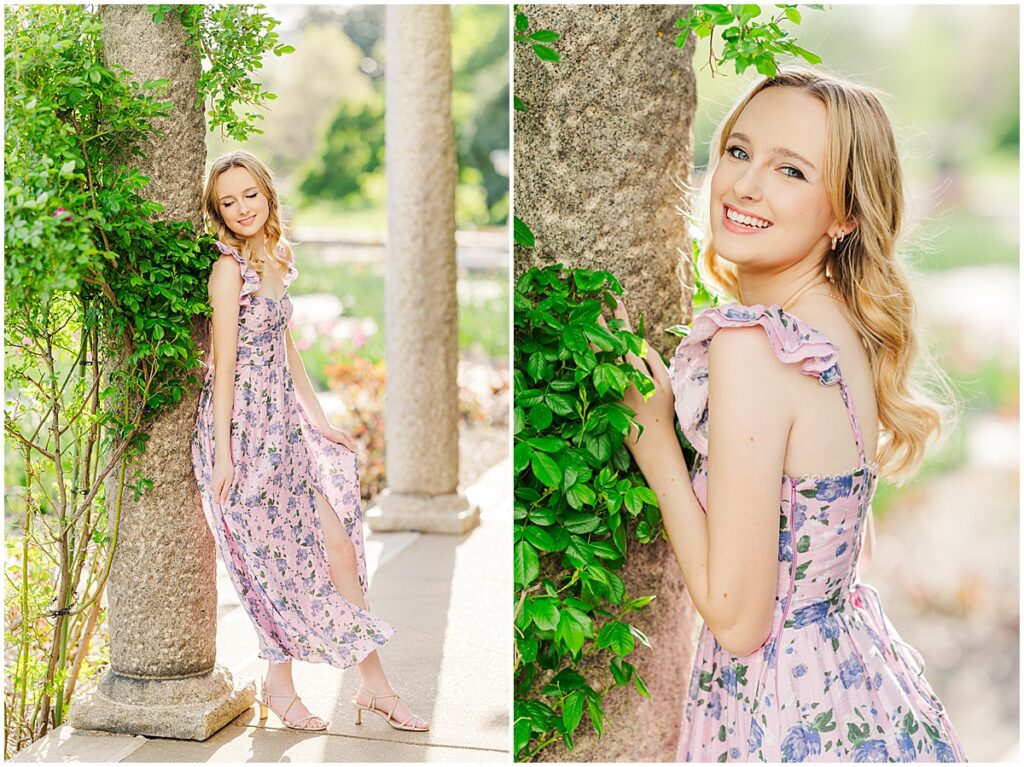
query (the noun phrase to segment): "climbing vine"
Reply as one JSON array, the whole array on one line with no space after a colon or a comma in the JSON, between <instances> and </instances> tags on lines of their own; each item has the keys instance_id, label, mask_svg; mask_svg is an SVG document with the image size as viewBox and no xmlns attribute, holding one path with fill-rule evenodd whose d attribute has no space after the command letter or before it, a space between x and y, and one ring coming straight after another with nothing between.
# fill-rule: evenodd
<instances>
[{"instance_id":1,"label":"climbing vine","mask_svg":"<svg viewBox=\"0 0 1024 767\"><path fill-rule=\"evenodd\" d=\"M146 6L158 25L168 13L174 13L179 18L197 55L208 62L197 83L197 109L205 106L207 121L211 131L219 128L221 132L238 141L245 141L251 133L263 134L254 121L264 119L259 112L247 111L239 118L238 109L251 107L264 108L265 102L275 100L277 95L264 89L261 83L252 76L263 67L263 57L268 51L279 57L294 52L294 46L279 43L279 35L273 30L281 23L264 12L264 5L210 4L156 5Z\"/></svg>"},{"instance_id":2,"label":"climbing vine","mask_svg":"<svg viewBox=\"0 0 1024 767\"><path fill-rule=\"evenodd\" d=\"M691 32L701 39L708 38L708 65L714 75L716 68L730 61L734 62L736 74L741 74L752 65L761 75L774 76L777 72L778 56L785 55L802 58L810 64L819 64L823 61L818 55L799 46L782 26L784 21L799 25L803 19L797 5L776 5L777 12L764 21L757 21L768 9L764 6L753 4L727 5L695 4L690 13L676 22L675 26L684 30L676 36L675 44L679 49L685 45ZM714 52L713 35L716 27L721 28L722 49L718 55ZM824 5L810 5L805 7L821 10Z\"/></svg>"},{"instance_id":3,"label":"climbing vine","mask_svg":"<svg viewBox=\"0 0 1024 767\"><path fill-rule=\"evenodd\" d=\"M574 735L586 715L597 734L604 732L603 697L611 688L632 684L641 695L650 696L632 656L638 645L650 647L647 637L629 621L630 614L645 607L655 596L629 596L618 572L626 563L629 537L646 544L662 535L657 500L633 462L623 440L635 424L633 411L621 402L629 385L648 396L655 388L649 377L622 359L627 350L643 356L647 343L616 319L601 323L602 308L614 308L623 290L613 274L554 266L530 269L518 280L515 292L514 455L515 705L514 741L517 761L529 761L558 739L572 749ZM607 673L584 677L577 668L585 657L600 657Z\"/></svg>"},{"instance_id":4,"label":"climbing vine","mask_svg":"<svg viewBox=\"0 0 1024 767\"><path fill-rule=\"evenodd\" d=\"M8 757L64 721L78 682L103 668L106 644L93 642L106 617L101 598L116 545L124 493L142 494L151 484L144 478L127 486L128 467L145 448L147 428L156 415L180 402L187 390L198 383L199 352L192 337L193 321L207 313L206 278L215 254L210 236L196 236L188 222L160 220L161 205L146 198L147 179L132 166L144 142L159 136L159 119L168 116L173 104L162 100L167 81L133 82L131 73L105 65L102 55L101 16L88 5L21 5L5 12L5 369L7 397L4 411L6 532L5 644L9 653L5 669L4 746ZM209 31L207 43L223 56L208 62L209 82L237 82L237 72L219 72L244 60L227 54L237 39L226 26ZM242 132L252 116L225 117L224 126Z\"/></svg>"}]
</instances>

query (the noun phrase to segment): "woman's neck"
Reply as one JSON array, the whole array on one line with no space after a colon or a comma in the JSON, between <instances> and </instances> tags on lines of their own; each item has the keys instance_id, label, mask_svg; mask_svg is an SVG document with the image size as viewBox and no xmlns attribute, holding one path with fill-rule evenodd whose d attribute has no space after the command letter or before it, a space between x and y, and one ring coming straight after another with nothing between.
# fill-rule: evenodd
<instances>
[{"instance_id":1,"label":"woman's neck","mask_svg":"<svg viewBox=\"0 0 1024 767\"><path fill-rule=\"evenodd\" d=\"M776 272L754 271L739 267L737 275L740 292L740 302L745 305L779 305L786 309L799 298L812 290L818 285L829 286L828 282L820 265L808 259Z\"/></svg>"},{"instance_id":2,"label":"woman's neck","mask_svg":"<svg viewBox=\"0 0 1024 767\"><path fill-rule=\"evenodd\" d=\"M253 255L258 258L266 260L267 256L265 245L265 234L260 233L250 237L246 240Z\"/></svg>"}]
</instances>

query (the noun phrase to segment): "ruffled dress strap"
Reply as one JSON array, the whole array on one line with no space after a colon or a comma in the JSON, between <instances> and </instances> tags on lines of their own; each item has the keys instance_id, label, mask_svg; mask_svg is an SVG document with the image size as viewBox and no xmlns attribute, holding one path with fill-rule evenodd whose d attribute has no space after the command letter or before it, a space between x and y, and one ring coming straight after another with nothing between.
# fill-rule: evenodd
<instances>
[{"instance_id":1,"label":"ruffled dress strap","mask_svg":"<svg viewBox=\"0 0 1024 767\"><path fill-rule=\"evenodd\" d=\"M669 370L675 401L675 410L683 432L695 449L706 457L708 452L708 363L711 340L720 329L734 327L760 327L765 331L772 349L780 360L787 364L800 363L801 373L817 378L822 385L831 385L841 381L838 359L838 348L826 335L785 312L780 306L727 304L705 310L693 322L690 333L677 347Z\"/></svg>"},{"instance_id":2,"label":"ruffled dress strap","mask_svg":"<svg viewBox=\"0 0 1024 767\"><path fill-rule=\"evenodd\" d=\"M261 282L258 274L246 261L237 249L218 240L216 243L218 250L223 254L232 256L239 264L241 268L241 274L244 282L239 296L240 304L243 305L249 302L249 295L259 289Z\"/></svg>"},{"instance_id":3,"label":"ruffled dress strap","mask_svg":"<svg viewBox=\"0 0 1024 767\"><path fill-rule=\"evenodd\" d=\"M286 290L298 274L298 271L293 257L289 264L288 269L283 278L284 289ZM277 250L278 254L281 258L285 258L287 254L283 245L279 244Z\"/></svg>"},{"instance_id":4,"label":"ruffled dress strap","mask_svg":"<svg viewBox=\"0 0 1024 767\"><path fill-rule=\"evenodd\" d=\"M218 240L216 244L218 249L222 254L231 255L240 264L242 276L244 281L240 295L240 304L248 303L248 296L258 290L261 284L261 280L257 272L246 262L237 249ZM293 258L283 278L283 284L285 291L298 274ZM286 254L284 246L280 243L277 250L279 257L284 258Z\"/></svg>"}]
</instances>

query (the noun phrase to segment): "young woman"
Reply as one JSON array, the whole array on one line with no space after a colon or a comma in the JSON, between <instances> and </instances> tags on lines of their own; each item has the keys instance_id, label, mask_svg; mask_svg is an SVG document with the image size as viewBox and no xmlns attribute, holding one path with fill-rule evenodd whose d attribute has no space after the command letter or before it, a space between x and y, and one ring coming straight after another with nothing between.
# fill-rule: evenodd
<instances>
[{"instance_id":1,"label":"young woman","mask_svg":"<svg viewBox=\"0 0 1024 767\"><path fill-rule=\"evenodd\" d=\"M375 713L396 729L424 731L429 723L413 714L389 684L376 651L395 631L369 611L355 442L326 419L287 327L293 309L286 290L297 274L291 249L283 237L279 200L269 170L253 155L239 151L218 158L211 167L202 202L209 229L218 237L221 255L208 279L212 315L212 354L200 400L193 446L193 462L205 514L233 584L257 632L261 657L269 662L260 697L261 720L270 708L292 729L325 730L328 722L311 714L295 693L291 668L292 658L344 668L357 664L362 683L354 701L359 724L363 710Z\"/></svg>"},{"instance_id":2,"label":"young woman","mask_svg":"<svg viewBox=\"0 0 1024 767\"><path fill-rule=\"evenodd\" d=\"M894 248L903 217L903 184L891 125L877 97L867 89L823 73L794 69L756 82L728 115L715 137L709 188L709 225L701 261L704 279L738 302L709 309L697 317L667 371L656 352L630 362L653 375L657 391L646 403L633 388L627 399L645 429L629 446L661 505L664 523L694 603L703 619L677 757L686 761L965 761L954 727L923 675L923 661L886 620L876 591L858 579L872 546L871 499L879 477L903 479L920 465L927 442L941 431L943 410L910 375L916 350L913 297ZM689 473L674 432L675 415L699 457ZM629 325L624 309L615 314Z\"/></svg>"}]
</instances>

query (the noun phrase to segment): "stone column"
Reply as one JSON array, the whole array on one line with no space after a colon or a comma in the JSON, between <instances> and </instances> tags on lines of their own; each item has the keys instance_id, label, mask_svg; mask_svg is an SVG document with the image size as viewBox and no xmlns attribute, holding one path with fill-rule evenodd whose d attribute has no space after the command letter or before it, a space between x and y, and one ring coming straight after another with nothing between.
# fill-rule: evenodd
<instances>
[{"instance_id":1,"label":"stone column","mask_svg":"<svg viewBox=\"0 0 1024 767\"><path fill-rule=\"evenodd\" d=\"M129 465L121 509L119 536L107 586L111 665L94 691L75 698L70 711L70 722L75 728L203 741L251 705L256 695L253 681L235 684L228 670L216 665L216 563L213 540L200 507L191 462L191 439L195 421L198 391L193 390L177 408L160 416L151 427L145 453ZM107 5L102 8L104 54L108 65L121 65L139 82L168 77L174 110L160 125L165 135L149 139L140 157L130 159L152 181L143 194L164 204L163 216L173 220L190 220L197 232L201 226L201 194L206 155L204 111L196 108L196 84L201 71L199 58L176 17L169 13L158 26L143 5ZM151 479L153 486L136 499L132 488L140 477ZM116 484L108 481L107 504L111 519L115 514ZM200 323L195 330L204 345Z\"/></svg>"},{"instance_id":2,"label":"stone column","mask_svg":"<svg viewBox=\"0 0 1024 767\"><path fill-rule=\"evenodd\" d=\"M634 324L644 314L647 338L661 353L670 353L677 341L662 330L690 318L687 221L678 211L692 160L692 123L697 102L690 42L681 50L674 47L675 21L689 12L688 5L530 5L522 7L533 29L549 28L562 34L555 46L562 56L558 63L541 61L527 45L514 45L515 94L526 103L526 110L514 112L515 213L535 232L536 249L515 248L515 273L552 263L613 272L624 286L626 303ZM602 703L609 723L600 739L589 725L577 730L573 752L559 744L542 752L541 761L657 762L674 760L693 656L694 611L667 540L645 545L630 539L628 566L622 573L629 595L656 594L657 599L630 619L650 638L654 651L641 647L630 657L647 683L653 698L645 700L630 686L609 691ZM593 658L583 663L580 672L608 673Z\"/></svg>"},{"instance_id":3,"label":"stone column","mask_svg":"<svg viewBox=\"0 0 1024 767\"><path fill-rule=\"evenodd\" d=\"M377 507L367 513L367 522L373 530L410 530L460 534L478 524L479 513L458 490L458 401L456 377L458 354L458 321L456 292L455 215L456 158L451 110L450 11L446 5L388 6L386 18L386 158L388 221L388 259L386 285L387 393L386 462L388 485Z\"/></svg>"}]
</instances>

